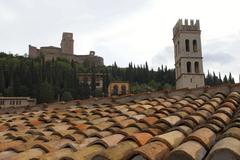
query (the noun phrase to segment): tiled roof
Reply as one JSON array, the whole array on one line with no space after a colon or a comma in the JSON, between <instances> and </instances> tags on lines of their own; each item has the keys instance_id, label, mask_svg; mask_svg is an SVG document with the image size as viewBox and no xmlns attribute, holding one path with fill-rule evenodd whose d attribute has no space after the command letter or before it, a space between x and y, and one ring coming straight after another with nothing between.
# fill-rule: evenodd
<instances>
[{"instance_id":1,"label":"tiled roof","mask_svg":"<svg viewBox=\"0 0 240 160\"><path fill-rule=\"evenodd\" d=\"M0 160L24 160L28 159L41 160L112 160L158 160L162 159L173 160L236 160L240 159L240 94L236 91L219 92L217 87L214 92L209 93L207 89L202 93L193 95L193 94L174 95L164 96L160 95L154 98L142 99L127 102L120 104L114 103L110 105L106 104L60 107L46 107L41 110L30 110L19 113L0 114Z\"/></svg>"}]
</instances>

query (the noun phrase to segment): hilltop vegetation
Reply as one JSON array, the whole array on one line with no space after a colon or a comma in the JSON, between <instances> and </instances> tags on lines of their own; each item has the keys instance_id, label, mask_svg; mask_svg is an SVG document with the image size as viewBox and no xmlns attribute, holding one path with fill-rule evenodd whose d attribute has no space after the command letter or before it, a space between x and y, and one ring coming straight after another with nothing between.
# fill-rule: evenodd
<instances>
[{"instance_id":1,"label":"hilltop vegetation","mask_svg":"<svg viewBox=\"0 0 240 160\"><path fill-rule=\"evenodd\" d=\"M107 87L110 81L128 81L131 85L131 93L139 93L149 91L155 91L163 89L175 88L175 70L163 66L159 67L157 71L149 68L147 63L143 65L135 65L131 62L127 68L119 68L115 62L112 66L95 67L93 63L86 61L82 65L62 59L59 59L45 62L43 57L33 60L26 57L3 53L0 53L0 95L5 96L28 96L37 98L38 103L46 102L50 102L58 100L85 99L91 96L108 96ZM208 73L205 80L207 85L214 85L224 83L234 83L234 80L230 74L221 79L221 75L217 76L213 72L213 74ZM103 73L103 90L97 90L96 88L95 73ZM77 73L91 73L91 81L90 85L86 82L80 83Z\"/></svg>"}]
</instances>

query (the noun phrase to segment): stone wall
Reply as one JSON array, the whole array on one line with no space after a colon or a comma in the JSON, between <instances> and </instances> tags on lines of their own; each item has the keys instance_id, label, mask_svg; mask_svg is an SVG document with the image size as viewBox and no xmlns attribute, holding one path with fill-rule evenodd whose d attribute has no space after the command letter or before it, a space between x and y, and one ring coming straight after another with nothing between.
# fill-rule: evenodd
<instances>
[{"instance_id":1,"label":"stone wall","mask_svg":"<svg viewBox=\"0 0 240 160\"><path fill-rule=\"evenodd\" d=\"M36 47L29 45L29 58L35 59L41 55L43 55L44 56L46 61L50 61L50 60L59 58L66 59L71 62L72 61L74 61L80 64L84 63L85 61L89 61L94 62L96 66L100 66L104 65L104 60L102 57L96 56L94 51L90 51L90 54L88 55L74 55L73 52L74 48L73 50L74 45L73 34L64 32L62 38L61 44L61 48L52 46L42 47L39 49Z\"/></svg>"}]
</instances>

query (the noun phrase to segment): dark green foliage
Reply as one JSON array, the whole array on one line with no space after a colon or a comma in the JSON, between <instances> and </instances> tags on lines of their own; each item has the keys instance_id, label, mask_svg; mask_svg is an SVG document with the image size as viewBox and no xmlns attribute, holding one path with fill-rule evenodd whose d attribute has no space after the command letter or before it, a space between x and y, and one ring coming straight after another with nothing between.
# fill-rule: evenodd
<instances>
[{"instance_id":1,"label":"dark green foliage","mask_svg":"<svg viewBox=\"0 0 240 160\"><path fill-rule=\"evenodd\" d=\"M45 62L43 57L33 60L25 57L9 55L10 54L0 53L0 93L4 96L28 96L37 98L38 103L45 102L50 102L60 100L65 96L64 93L69 92L72 98L76 99L88 97L89 96L80 96L86 93L85 92L79 83L77 75L78 70L83 70L80 65L68 61L63 59L59 59Z\"/></svg>"},{"instance_id":2,"label":"dark green foliage","mask_svg":"<svg viewBox=\"0 0 240 160\"><path fill-rule=\"evenodd\" d=\"M132 93L138 93L148 91L156 91L161 89L165 89L174 88L175 86L175 70L173 69L168 69L167 66L163 67L163 66L156 71L152 70L154 69L149 70L147 62L143 65L138 65L137 67L131 63L128 64L130 65L126 68L118 68L116 62L112 65L113 66L108 67L108 71L110 74L110 80L117 81L127 81L131 84L130 86Z\"/></svg>"},{"instance_id":3,"label":"dark green foliage","mask_svg":"<svg viewBox=\"0 0 240 160\"><path fill-rule=\"evenodd\" d=\"M39 89L38 98L38 102L42 103L45 102L53 102L54 100L54 91L52 85L47 82L44 82L40 84Z\"/></svg>"},{"instance_id":4,"label":"dark green foliage","mask_svg":"<svg viewBox=\"0 0 240 160\"><path fill-rule=\"evenodd\" d=\"M103 73L103 86L102 90L103 96L108 96L108 86L110 82L110 79L109 76L110 78L109 73L107 67Z\"/></svg>"},{"instance_id":5,"label":"dark green foliage","mask_svg":"<svg viewBox=\"0 0 240 160\"><path fill-rule=\"evenodd\" d=\"M106 67L104 66L95 66L93 62L86 60L83 64L79 64L62 59L59 59L46 62L44 61L44 57L40 57L34 60L21 56L14 56L11 54L0 53L0 95L5 96L28 96L37 98L38 103L45 102L50 102L60 100L68 101L74 99L85 99L91 96L108 96L108 86L111 81L128 81L130 84L130 89L132 93L138 93L150 91L156 91L162 89L168 89L175 88L175 70L162 66L156 71L149 69L147 62L143 65L136 65L130 62L128 68L121 68L117 66L116 62L111 66ZM217 77L214 73L210 75L209 71L205 79L206 85L216 85L224 83L234 83L234 79L230 73L222 79L220 72ZM91 73L91 83L85 82L79 83L77 73ZM96 89L96 73L103 73L103 86L102 90Z\"/></svg>"},{"instance_id":6,"label":"dark green foliage","mask_svg":"<svg viewBox=\"0 0 240 160\"><path fill-rule=\"evenodd\" d=\"M72 92L65 91L62 96L62 100L65 101L71 101L73 99L71 93Z\"/></svg>"},{"instance_id":7,"label":"dark green foliage","mask_svg":"<svg viewBox=\"0 0 240 160\"><path fill-rule=\"evenodd\" d=\"M94 62L91 67L91 94L94 98L96 95L96 70Z\"/></svg>"},{"instance_id":8,"label":"dark green foliage","mask_svg":"<svg viewBox=\"0 0 240 160\"><path fill-rule=\"evenodd\" d=\"M216 85L225 84L230 83L228 84L233 84L235 83L234 79L231 74L230 72L229 75L228 77L229 77L228 79L226 74L222 80L220 72L218 76L218 78L215 74L215 73L214 71L212 75L208 70L208 73L206 77L205 78L205 85L213 86Z\"/></svg>"}]
</instances>

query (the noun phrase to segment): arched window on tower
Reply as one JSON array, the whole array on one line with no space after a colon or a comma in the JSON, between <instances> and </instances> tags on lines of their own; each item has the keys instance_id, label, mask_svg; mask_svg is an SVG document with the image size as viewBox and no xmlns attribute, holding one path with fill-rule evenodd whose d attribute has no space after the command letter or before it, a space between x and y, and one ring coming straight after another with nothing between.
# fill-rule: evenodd
<instances>
[{"instance_id":1,"label":"arched window on tower","mask_svg":"<svg viewBox=\"0 0 240 160\"><path fill-rule=\"evenodd\" d=\"M199 64L200 63L196 62L194 64L195 69L195 73L199 73Z\"/></svg>"},{"instance_id":2,"label":"arched window on tower","mask_svg":"<svg viewBox=\"0 0 240 160\"><path fill-rule=\"evenodd\" d=\"M179 74L181 74L181 61L179 64Z\"/></svg>"},{"instance_id":3,"label":"arched window on tower","mask_svg":"<svg viewBox=\"0 0 240 160\"><path fill-rule=\"evenodd\" d=\"M191 62L187 62L187 73L190 73L191 71Z\"/></svg>"},{"instance_id":4,"label":"arched window on tower","mask_svg":"<svg viewBox=\"0 0 240 160\"><path fill-rule=\"evenodd\" d=\"M175 43L175 58L177 55L177 45Z\"/></svg>"},{"instance_id":5,"label":"arched window on tower","mask_svg":"<svg viewBox=\"0 0 240 160\"><path fill-rule=\"evenodd\" d=\"M193 40L193 51L196 52L197 52L197 40Z\"/></svg>"},{"instance_id":6,"label":"arched window on tower","mask_svg":"<svg viewBox=\"0 0 240 160\"><path fill-rule=\"evenodd\" d=\"M190 50L189 44L189 40L187 38L185 41L185 46L186 52L189 52Z\"/></svg>"},{"instance_id":7,"label":"arched window on tower","mask_svg":"<svg viewBox=\"0 0 240 160\"><path fill-rule=\"evenodd\" d=\"M180 52L180 42L178 40L177 47L177 54L181 53Z\"/></svg>"}]
</instances>

